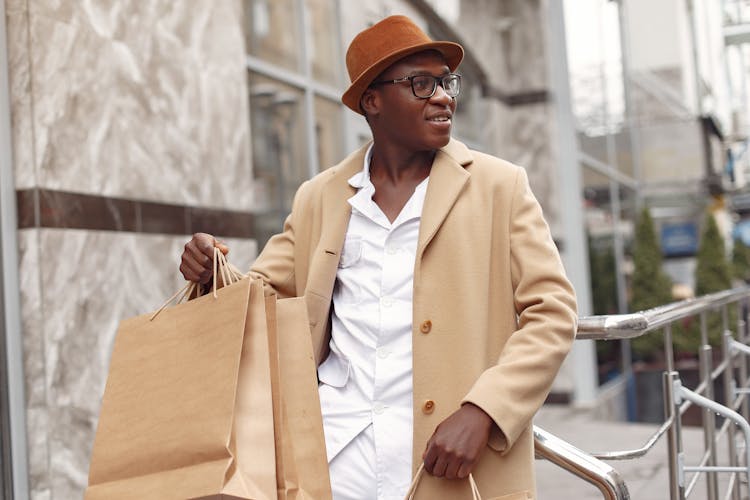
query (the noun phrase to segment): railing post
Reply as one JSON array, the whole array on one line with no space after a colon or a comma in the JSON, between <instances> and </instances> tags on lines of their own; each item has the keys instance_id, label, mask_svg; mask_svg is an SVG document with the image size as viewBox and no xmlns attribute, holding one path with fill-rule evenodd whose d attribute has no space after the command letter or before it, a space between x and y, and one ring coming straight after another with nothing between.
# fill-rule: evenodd
<instances>
[{"instance_id":1,"label":"railing post","mask_svg":"<svg viewBox=\"0 0 750 500\"><path fill-rule=\"evenodd\" d=\"M702 408L702 416L704 440L704 447L708 454L707 466L716 466L715 418L713 412L707 408ZM699 368L700 378L705 384L705 391L704 395L707 399L714 400L714 386L712 376L712 346L703 344L700 348L699 353ZM707 486L707 496L708 500L718 500L718 490L717 473L713 471L706 472ZM701 325L702 331L705 327L705 316L701 315Z\"/></svg>"},{"instance_id":2,"label":"railing post","mask_svg":"<svg viewBox=\"0 0 750 500\"><path fill-rule=\"evenodd\" d=\"M732 332L725 329L722 339L722 348L723 358L727 364L723 372L724 397L726 406L734 410L735 393L734 395L734 356L730 344L732 340ZM727 428L727 436L729 455L729 465L736 468L739 464L737 454L735 438L735 429L732 425ZM736 480L732 481L731 496L732 500L740 500L739 478L737 474L733 473Z\"/></svg>"},{"instance_id":3,"label":"railing post","mask_svg":"<svg viewBox=\"0 0 750 500\"><path fill-rule=\"evenodd\" d=\"M673 422L668 431L667 436L667 440L669 463L669 480L670 500L684 500L685 496L685 489L684 474L682 468L683 460L681 430L681 424L679 410L675 401L675 383L678 378L678 372L663 372L664 415L666 419L673 418Z\"/></svg>"},{"instance_id":4,"label":"railing post","mask_svg":"<svg viewBox=\"0 0 750 500\"><path fill-rule=\"evenodd\" d=\"M668 323L664 328L664 347L666 366L666 370L670 372L674 371L674 352L672 330L672 323Z\"/></svg>"},{"instance_id":5,"label":"railing post","mask_svg":"<svg viewBox=\"0 0 750 500\"><path fill-rule=\"evenodd\" d=\"M742 299L738 304L738 322L736 340L742 343L746 343L747 333L747 327L748 303L747 299ZM747 357L743 355L738 357L738 384L740 388L746 388L748 380L747 361ZM740 395L741 405L739 411L746 420L750 420L750 405L748 405L748 398L743 394Z\"/></svg>"}]
</instances>

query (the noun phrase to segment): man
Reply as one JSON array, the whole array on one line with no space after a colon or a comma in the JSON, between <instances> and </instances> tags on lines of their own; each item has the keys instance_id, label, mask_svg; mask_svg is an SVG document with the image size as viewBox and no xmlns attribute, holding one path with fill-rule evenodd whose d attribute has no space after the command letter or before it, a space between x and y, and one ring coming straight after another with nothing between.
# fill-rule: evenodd
<instances>
[{"instance_id":1,"label":"man","mask_svg":"<svg viewBox=\"0 0 750 500\"><path fill-rule=\"evenodd\" d=\"M351 110L366 116L374 141L300 187L282 233L272 238L250 270L283 297L304 295L308 306L313 344L318 359L319 390L334 499L402 499L420 463L426 470L417 488L416 498L471 499L470 473L485 498L524 499L534 496L532 416L543 402L575 335L576 301L539 206L530 191L524 169L468 149L449 135L462 80L454 72L463 57L463 48L451 42L434 42L405 16L391 16L358 34L347 51L347 66L352 83L341 99ZM197 233L185 248L180 269L187 280L210 282L214 237Z\"/></svg>"}]
</instances>

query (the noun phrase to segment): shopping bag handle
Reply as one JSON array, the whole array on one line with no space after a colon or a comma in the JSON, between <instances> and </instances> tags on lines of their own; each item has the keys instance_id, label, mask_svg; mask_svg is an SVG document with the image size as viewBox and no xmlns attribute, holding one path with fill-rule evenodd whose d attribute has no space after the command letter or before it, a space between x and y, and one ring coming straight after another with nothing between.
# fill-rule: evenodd
<instances>
[{"instance_id":1,"label":"shopping bag handle","mask_svg":"<svg viewBox=\"0 0 750 500\"><path fill-rule=\"evenodd\" d=\"M424 463L421 463L413 479L405 498L405 500L413 500L419 482L424 470ZM481 496L475 481L472 474L469 474L468 479L470 484L472 495L473 500L481 500Z\"/></svg>"},{"instance_id":2,"label":"shopping bag handle","mask_svg":"<svg viewBox=\"0 0 750 500\"><path fill-rule=\"evenodd\" d=\"M217 299L217 277L220 273L222 281L225 285L230 285L241 280L246 276L233 265L227 261L226 257L222 251L218 248L214 246L213 259L213 296ZM178 304L184 301L195 293L197 297L202 295L202 286L197 282L189 281L186 285L169 298L165 302L149 319L151 321L157 317L168 305L175 301Z\"/></svg>"}]
</instances>

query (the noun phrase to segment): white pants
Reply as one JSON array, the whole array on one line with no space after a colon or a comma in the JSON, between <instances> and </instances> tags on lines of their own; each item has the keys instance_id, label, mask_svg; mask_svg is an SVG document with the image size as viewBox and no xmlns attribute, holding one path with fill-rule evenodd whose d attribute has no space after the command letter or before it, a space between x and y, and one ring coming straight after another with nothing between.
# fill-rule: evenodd
<instances>
[{"instance_id":1,"label":"white pants","mask_svg":"<svg viewBox=\"0 0 750 500\"><path fill-rule=\"evenodd\" d=\"M410 470L404 471L405 485L379 485L376 473L376 458L373 426L371 424L359 434L334 457L329 464L333 500L403 500L410 484Z\"/></svg>"}]
</instances>

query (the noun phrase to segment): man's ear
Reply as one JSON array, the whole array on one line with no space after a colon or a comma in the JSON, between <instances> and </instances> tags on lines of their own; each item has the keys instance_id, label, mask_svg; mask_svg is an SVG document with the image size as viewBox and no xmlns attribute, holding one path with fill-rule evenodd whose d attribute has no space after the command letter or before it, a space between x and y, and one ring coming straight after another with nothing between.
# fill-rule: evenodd
<instances>
[{"instance_id":1,"label":"man's ear","mask_svg":"<svg viewBox=\"0 0 750 500\"><path fill-rule=\"evenodd\" d=\"M380 94L373 89L367 88L363 94L360 101L360 105L362 109L369 118L378 114L380 105Z\"/></svg>"}]
</instances>

